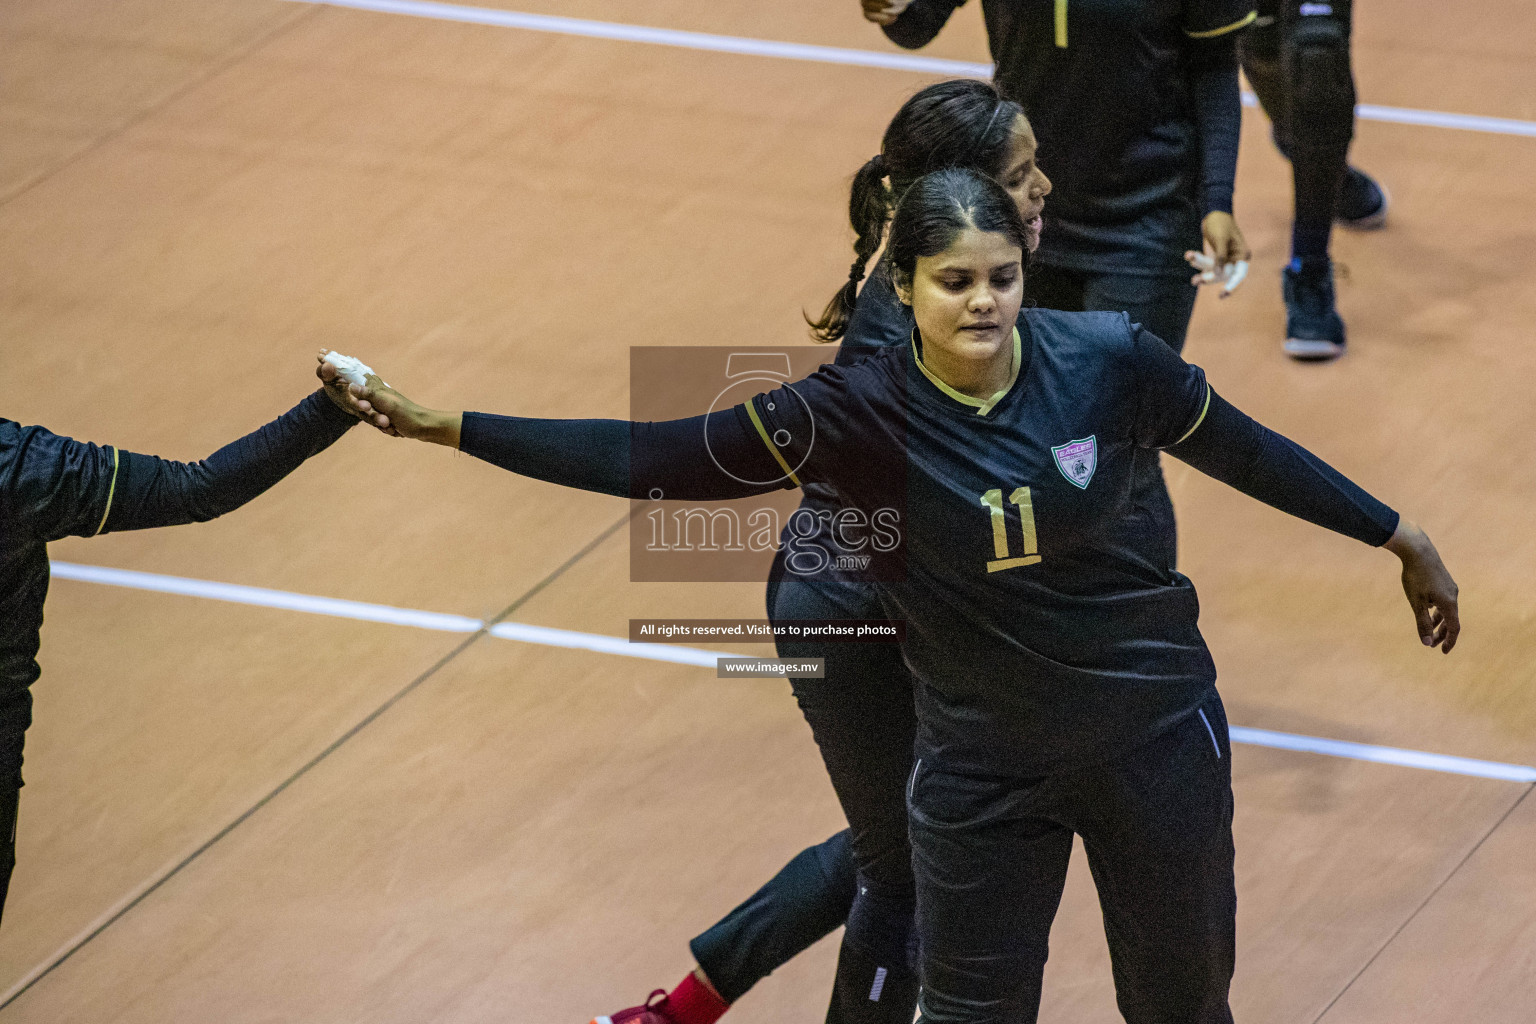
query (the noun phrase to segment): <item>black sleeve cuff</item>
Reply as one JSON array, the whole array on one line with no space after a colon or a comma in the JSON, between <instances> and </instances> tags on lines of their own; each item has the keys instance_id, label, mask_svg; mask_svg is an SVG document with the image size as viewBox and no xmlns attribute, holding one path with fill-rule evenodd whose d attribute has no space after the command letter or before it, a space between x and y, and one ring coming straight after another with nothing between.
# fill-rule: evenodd
<instances>
[{"instance_id":1,"label":"black sleeve cuff","mask_svg":"<svg viewBox=\"0 0 1536 1024\"><path fill-rule=\"evenodd\" d=\"M895 21L882 27L884 33L894 44L907 49L919 49L938 35L952 13L965 0L914 0Z\"/></svg>"}]
</instances>

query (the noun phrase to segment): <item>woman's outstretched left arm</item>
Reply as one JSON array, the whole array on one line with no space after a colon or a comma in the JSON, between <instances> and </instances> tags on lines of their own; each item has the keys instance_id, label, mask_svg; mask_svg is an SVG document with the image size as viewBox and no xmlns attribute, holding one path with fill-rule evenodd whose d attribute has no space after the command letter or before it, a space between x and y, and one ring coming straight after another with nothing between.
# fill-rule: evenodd
<instances>
[{"instance_id":1,"label":"woman's outstretched left arm","mask_svg":"<svg viewBox=\"0 0 1536 1024\"><path fill-rule=\"evenodd\" d=\"M1167 449L1169 454L1263 502L1308 521L1392 552L1402 561L1402 580L1422 644L1448 652L1455 646L1460 629L1457 587L1426 533L1301 446L1251 419L1211 390L1202 417L1186 437Z\"/></svg>"}]
</instances>

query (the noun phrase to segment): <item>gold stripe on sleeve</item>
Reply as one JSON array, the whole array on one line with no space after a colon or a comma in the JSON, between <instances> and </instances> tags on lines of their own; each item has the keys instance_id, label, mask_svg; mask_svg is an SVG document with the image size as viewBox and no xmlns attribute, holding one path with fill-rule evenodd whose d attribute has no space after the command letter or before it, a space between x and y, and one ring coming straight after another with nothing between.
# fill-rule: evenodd
<instances>
[{"instance_id":1,"label":"gold stripe on sleeve","mask_svg":"<svg viewBox=\"0 0 1536 1024\"><path fill-rule=\"evenodd\" d=\"M1054 43L1057 48L1068 48L1068 27L1067 12L1068 0L1056 0L1054 14L1054 28L1055 32Z\"/></svg>"},{"instance_id":2,"label":"gold stripe on sleeve","mask_svg":"<svg viewBox=\"0 0 1536 1024\"><path fill-rule=\"evenodd\" d=\"M751 421L770 452L788 477L798 487L803 485L778 449L773 443L757 413L754 400L750 399L744 404Z\"/></svg>"},{"instance_id":3,"label":"gold stripe on sleeve","mask_svg":"<svg viewBox=\"0 0 1536 1024\"><path fill-rule=\"evenodd\" d=\"M1243 28L1255 21L1257 17L1257 11L1250 11L1246 16L1226 26L1204 31L1194 31L1184 30L1187 37L1194 39L1202 39L1218 37Z\"/></svg>"},{"instance_id":4,"label":"gold stripe on sleeve","mask_svg":"<svg viewBox=\"0 0 1536 1024\"><path fill-rule=\"evenodd\" d=\"M109 487L105 508L101 520L92 536L99 535L104 528L109 517L115 493L115 485L119 469L120 457L119 450L112 446L113 456L113 472Z\"/></svg>"},{"instance_id":5,"label":"gold stripe on sleeve","mask_svg":"<svg viewBox=\"0 0 1536 1024\"><path fill-rule=\"evenodd\" d=\"M1200 413L1193 425L1173 444L1167 447L1174 447L1186 440L1199 428L1207 414L1209 408L1211 396L1211 387L1207 384L1205 399Z\"/></svg>"}]
</instances>

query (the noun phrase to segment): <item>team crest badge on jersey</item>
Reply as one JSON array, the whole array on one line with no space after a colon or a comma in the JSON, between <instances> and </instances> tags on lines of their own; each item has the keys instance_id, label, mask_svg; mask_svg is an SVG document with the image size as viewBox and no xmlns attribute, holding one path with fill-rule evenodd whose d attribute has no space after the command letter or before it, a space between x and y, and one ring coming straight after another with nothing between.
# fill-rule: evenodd
<instances>
[{"instance_id":1,"label":"team crest badge on jersey","mask_svg":"<svg viewBox=\"0 0 1536 1024\"><path fill-rule=\"evenodd\" d=\"M1094 475L1097 463L1096 434L1086 439L1073 440L1051 449L1057 465L1065 478L1079 488L1086 489Z\"/></svg>"}]
</instances>

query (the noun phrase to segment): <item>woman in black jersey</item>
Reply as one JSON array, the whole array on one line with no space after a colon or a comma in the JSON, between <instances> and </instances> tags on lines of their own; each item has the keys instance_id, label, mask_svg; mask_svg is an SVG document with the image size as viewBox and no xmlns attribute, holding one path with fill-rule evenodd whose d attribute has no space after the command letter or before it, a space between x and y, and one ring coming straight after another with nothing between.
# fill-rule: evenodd
<instances>
[{"instance_id":1,"label":"woman in black jersey","mask_svg":"<svg viewBox=\"0 0 1536 1024\"><path fill-rule=\"evenodd\" d=\"M0 912L14 866L15 834L25 731L31 723L31 685L41 674L36 658L50 573L46 542L69 536L91 537L104 533L207 521L234 510L267 490L306 460L334 443L356 421L355 402L341 384L313 393L286 414L196 463L181 463L75 440L0 418Z\"/></svg>"},{"instance_id":2,"label":"woman in black jersey","mask_svg":"<svg viewBox=\"0 0 1536 1024\"><path fill-rule=\"evenodd\" d=\"M1181 352L1196 296L1185 254L1205 248L1218 266L1233 268L1251 255L1231 213L1241 114L1236 38L1255 18L1255 0L980 0L998 88L1022 106L1039 138L1042 164L1059 187L1026 293L1048 309L1125 311ZM963 0L861 0L866 19L879 23L888 39L904 48L920 48L934 39Z\"/></svg>"},{"instance_id":3,"label":"woman in black jersey","mask_svg":"<svg viewBox=\"0 0 1536 1024\"><path fill-rule=\"evenodd\" d=\"M830 931L846 923L827 1020L833 1024L910 1024L917 997L917 972L910 956L913 892L905 797L915 733L911 680L895 644L778 640L778 655L788 659L822 658L824 678L790 680L797 700L807 719L850 827L798 855L746 901L689 943L698 968L661 1000L607 1018L621 1024L710 1024L756 983ZM861 291L858 286L881 243L896 198L926 173L950 166L969 166L995 177L1017 203L1032 248L1039 240L1042 205L1052 186L1036 164L1033 132L1017 104L1003 100L989 83L955 79L927 87L908 99L883 135L881 150L854 175L848 205L856 255L847 281L812 326L817 339L842 342L835 361L846 366L884 346L905 344L913 328L911 313L899 302L884 263L877 263ZM773 568L766 598L771 620L877 619L883 615L874 585L863 575L835 570L841 549L828 524L843 506L834 487L808 483L792 530L798 551L818 546L828 557L791 562L781 553Z\"/></svg>"},{"instance_id":4,"label":"woman in black jersey","mask_svg":"<svg viewBox=\"0 0 1536 1024\"><path fill-rule=\"evenodd\" d=\"M853 508L901 508L904 545L877 587L888 615L907 622L901 651L917 682L918 757L907 787L916 887L924 1020L937 1022L1034 1020L1050 922L1059 901L1074 833L1082 836L1105 916L1121 1012L1129 1022L1227 1022L1235 934L1229 745L1212 662L1196 625L1198 606L1191 583L1173 568L1169 540L1132 500L1134 452L1160 449L1272 506L1396 554L1422 643L1450 651L1459 632L1455 585L1424 533L1311 454L1246 417L1210 390L1203 373L1123 315L1021 309L1029 233L1012 199L992 180L965 169L926 175L901 197L886 252L896 289L916 321L910 346L887 347L850 366L832 367L727 411L679 421L541 420L425 410L373 378L353 391L378 426L470 453L516 473L604 493L642 498L656 488L683 500L720 500L808 482L832 484Z\"/></svg>"}]
</instances>

